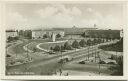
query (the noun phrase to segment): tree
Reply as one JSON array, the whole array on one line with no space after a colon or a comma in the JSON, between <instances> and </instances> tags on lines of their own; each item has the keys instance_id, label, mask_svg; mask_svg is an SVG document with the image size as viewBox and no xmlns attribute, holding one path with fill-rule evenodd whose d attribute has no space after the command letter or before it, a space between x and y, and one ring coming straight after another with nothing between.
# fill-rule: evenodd
<instances>
[{"instance_id":1,"label":"tree","mask_svg":"<svg viewBox=\"0 0 128 81\"><path fill-rule=\"evenodd\" d=\"M96 38L93 40L93 44L97 44L98 42Z\"/></svg>"},{"instance_id":2,"label":"tree","mask_svg":"<svg viewBox=\"0 0 128 81\"><path fill-rule=\"evenodd\" d=\"M109 70L113 71L112 75L119 75L117 76L123 75L123 56L119 56L116 61L118 63L114 66L110 66L109 69Z\"/></svg>"},{"instance_id":3,"label":"tree","mask_svg":"<svg viewBox=\"0 0 128 81\"><path fill-rule=\"evenodd\" d=\"M7 39L7 43L8 42L14 41L19 39L19 37L13 37L9 36Z\"/></svg>"},{"instance_id":4,"label":"tree","mask_svg":"<svg viewBox=\"0 0 128 81\"><path fill-rule=\"evenodd\" d=\"M78 48L80 46L78 42L78 41L75 40L72 44L73 49L74 48Z\"/></svg>"},{"instance_id":5,"label":"tree","mask_svg":"<svg viewBox=\"0 0 128 81\"><path fill-rule=\"evenodd\" d=\"M44 33L43 38L48 38L47 34L45 34Z\"/></svg>"},{"instance_id":6,"label":"tree","mask_svg":"<svg viewBox=\"0 0 128 81\"><path fill-rule=\"evenodd\" d=\"M64 46L62 44L61 47L61 51L64 50Z\"/></svg>"},{"instance_id":7,"label":"tree","mask_svg":"<svg viewBox=\"0 0 128 81\"><path fill-rule=\"evenodd\" d=\"M82 37L86 37L86 33L85 32L81 34Z\"/></svg>"},{"instance_id":8,"label":"tree","mask_svg":"<svg viewBox=\"0 0 128 81\"><path fill-rule=\"evenodd\" d=\"M101 39L101 43L104 43L106 41L103 39Z\"/></svg>"},{"instance_id":9,"label":"tree","mask_svg":"<svg viewBox=\"0 0 128 81\"><path fill-rule=\"evenodd\" d=\"M58 33L56 36L56 38L60 38L62 36Z\"/></svg>"},{"instance_id":10,"label":"tree","mask_svg":"<svg viewBox=\"0 0 128 81\"><path fill-rule=\"evenodd\" d=\"M89 45L91 45L91 40L89 38L87 41L87 45L91 46Z\"/></svg>"},{"instance_id":11,"label":"tree","mask_svg":"<svg viewBox=\"0 0 128 81\"><path fill-rule=\"evenodd\" d=\"M13 38L9 36L7 39L8 42L13 41Z\"/></svg>"},{"instance_id":12,"label":"tree","mask_svg":"<svg viewBox=\"0 0 128 81\"><path fill-rule=\"evenodd\" d=\"M38 50L35 48L33 48L33 52L36 52Z\"/></svg>"},{"instance_id":13,"label":"tree","mask_svg":"<svg viewBox=\"0 0 128 81\"><path fill-rule=\"evenodd\" d=\"M84 39L82 39L79 43L80 46L83 47L84 47L86 43Z\"/></svg>"},{"instance_id":14,"label":"tree","mask_svg":"<svg viewBox=\"0 0 128 81\"><path fill-rule=\"evenodd\" d=\"M102 43L102 39L100 38L98 38L98 43Z\"/></svg>"},{"instance_id":15,"label":"tree","mask_svg":"<svg viewBox=\"0 0 128 81\"><path fill-rule=\"evenodd\" d=\"M94 38L98 38L98 34L96 32L94 35Z\"/></svg>"},{"instance_id":16,"label":"tree","mask_svg":"<svg viewBox=\"0 0 128 81\"><path fill-rule=\"evenodd\" d=\"M61 49L59 45L56 45L53 50L56 51L60 51L60 49Z\"/></svg>"},{"instance_id":17,"label":"tree","mask_svg":"<svg viewBox=\"0 0 128 81\"><path fill-rule=\"evenodd\" d=\"M71 45L67 42L65 42L64 47L65 50L71 50L72 49Z\"/></svg>"},{"instance_id":18,"label":"tree","mask_svg":"<svg viewBox=\"0 0 128 81\"><path fill-rule=\"evenodd\" d=\"M20 38L18 37L14 37L14 40L18 40Z\"/></svg>"},{"instance_id":19,"label":"tree","mask_svg":"<svg viewBox=\"0 0 128 81\"><path fill-rule=\"evenodd\" d=\"M99 48L104 50L107 51L112 51L123 52L123 40L118 41L117 43L105 45L99 46Z\"/></svg>"},{"instance_id":20,"label":"tree","mask_svg":"<svg viewBox=\"0 0 128 81\"><path fill-rule=\"evenodd\" d=\"M50 50L53 50L53 47L50 47Z\"/></svg>"}]
</instances>

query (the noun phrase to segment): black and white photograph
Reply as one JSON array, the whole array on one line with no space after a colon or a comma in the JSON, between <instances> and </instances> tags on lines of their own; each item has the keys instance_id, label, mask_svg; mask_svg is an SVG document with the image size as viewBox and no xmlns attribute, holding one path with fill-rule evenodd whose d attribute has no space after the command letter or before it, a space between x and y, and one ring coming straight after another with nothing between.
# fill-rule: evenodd
<instances>
[{"instance_id":1,"label":"black and white photograph","mask_svg":"<svg viewBox=\"0 0 128 81\"><path fill-rule=\"evenodd\" d=\"M123 48L124 28L126 24L125 21L126 16L125 15L125 9L126 5L121 2L111 2L107 3L103 2L87 2L81 1L77 2L73 1L54 2L49 2L14 2L6 3L4 8L5 10L4 18L5 22L4 26L5 30L5 65L5 75L8 76L124 76L124 50Z\"/></svg>"}]
</instances>

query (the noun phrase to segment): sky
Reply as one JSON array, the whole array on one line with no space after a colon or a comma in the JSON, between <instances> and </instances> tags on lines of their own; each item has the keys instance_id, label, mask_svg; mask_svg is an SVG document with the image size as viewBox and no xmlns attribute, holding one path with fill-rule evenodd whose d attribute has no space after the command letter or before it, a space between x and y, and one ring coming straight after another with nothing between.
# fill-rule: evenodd
<instances>
[{"instance_id":1,"label":"sky","mask_svg":"<svg viewBox=\"0 0 128 81\"><path fill-rule=\"evenodd\" d=\"M102 4L94 3L96 4L76 3L10 3L6 4L6 11L5 15L6 23L6 29L34 29L43 28L62 27L66 28L70 27L70 28L74 26L84 28L82 27L90 28L94 27L94 24L96 24L96 27L102 29L108 28L111 29L123 29L121 28L125 25L124 20L124 6L121 4L116 4L112 3L106 4Z\"/></svg>"}]
</instances>

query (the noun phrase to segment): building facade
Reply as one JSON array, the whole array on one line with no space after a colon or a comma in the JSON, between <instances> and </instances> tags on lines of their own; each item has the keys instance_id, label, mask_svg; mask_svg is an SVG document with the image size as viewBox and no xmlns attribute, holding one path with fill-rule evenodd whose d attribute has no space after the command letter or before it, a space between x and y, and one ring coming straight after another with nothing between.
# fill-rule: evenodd
<instances>
[{"instance_id":1,"label":"building facade","mask_svg":"<svg viewBox=\"0 0 128 81\"><path fill-rule=\"evenodd\" d=\"M121 30L120 33L120 38L123 38L123 30Z\"/></svg>"},{"instance_id":2,"label":"building facade","mask_svg":"<svg viewBox=\"0 0 128 81\"><path fill-rule=\"evenodd\" d=\"M18 32L16 31L6 31L6 38L11 37L17 37L18 36Z\"/></svg>"},{"instance_id":3,"label":"building facade","mask_svg":"<svg viewBox=\"0 0 128 81\"><path fill-rule=\"evenodd\" d=\"M33 31L32 32L32 39L35 39L44 38L44 35L47 33L41 30L35 30Z\"/></svg>"},{"instance_id":4,"label":"building facade","mask_svg":"<svg viewBox=\"0 0 128 81\"><path fill-rule=\"evenodd\" d=\"M33 30L32 33L32 37L33 39L46 38L52 38L52 39L54 42L57 34L59 34L61 37L62 39L64 36L64 31L50 30ZM53 39L53 35L54 36L54 40Z\"/></svg>"}]
</instances>

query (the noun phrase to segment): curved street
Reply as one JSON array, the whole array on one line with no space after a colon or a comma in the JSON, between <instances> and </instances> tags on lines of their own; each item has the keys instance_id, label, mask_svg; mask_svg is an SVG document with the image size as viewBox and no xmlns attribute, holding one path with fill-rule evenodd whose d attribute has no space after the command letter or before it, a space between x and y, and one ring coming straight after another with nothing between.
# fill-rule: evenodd
<instances>
[{"instance_id":1,"label":"curved street","mask_svg":"<svg viewBox=\"0 0 128 81\"><path fill-rule=\"evenodd\" d=\"M85 48L76 50L68 52L62 53L62 55L60 54L54 55L54 56L42 59L39 59L30 63L23 64L10 67L7 67L8 72L19 71L17 72L22 72L31 71L35 73L36 73L36 75L40 74L40 71L44 72L46 69L50 67L48 66L51 66L50 69L53 70L53 68L51 68L56 66L56 69L60 68L59 67L58 60L59 62L60 57L68 55L73 55L74 56L78 54L80 55L74 58L78 58L86 57L88 53L86 52L88 52L87 49L88 47ZM97 49L99 48L97 48L99 45L94 45L92 49L91 47L90 50ZM39 68L41 69L41 70L38 70L38 72L35 71L34 68ZM105 44L109 44L107 43L102 43ZM110 42L108 43L112 43L114 42ZM91 51L90 54L92 54ZM43 69L42 69L41 68L45 68ZM103 44L99 44L101 45ZM77 60L79 59L75 59ZM48 67L46 68L44 67Z\"/></svg>"}]
</instances>

